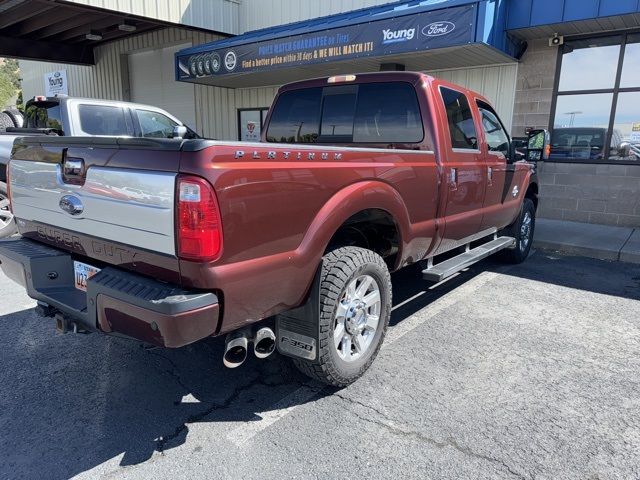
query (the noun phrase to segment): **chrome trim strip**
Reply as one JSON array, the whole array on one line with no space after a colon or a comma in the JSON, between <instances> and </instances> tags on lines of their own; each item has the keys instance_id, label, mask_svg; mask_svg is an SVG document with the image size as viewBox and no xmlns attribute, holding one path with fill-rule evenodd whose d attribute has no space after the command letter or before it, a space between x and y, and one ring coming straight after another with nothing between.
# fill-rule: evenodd
<instances>
[{"instance_id":1,"label":"chrome trim strip","mask_svg":"<svg viewBox=\"0 0 640 480\"><path fill-rule=\"evenodd\" d=\"M311 151L318 152L324 151L333 152L342 152L346 151L361 152L390 153L415 154L435 154L434 150L416 150L402 149L374 148L342 147L323 145L289 144L261 142L242 142L220 141L209 141L211 146L220 146L245 147L249 152L259 148L281 148L289 150Z\"/></svg>"},{"instance_id":2,"label":"chrome trim strip","mask_svg":"<svg viewBox=\"0 0 640 480\"><path fill-rule=\"evenodd\" d=\"M474 149L456 148L452 148L452 151L456 153L464 153L479 154L482 152L478 149Z\"/></svg>"}]
</instances>

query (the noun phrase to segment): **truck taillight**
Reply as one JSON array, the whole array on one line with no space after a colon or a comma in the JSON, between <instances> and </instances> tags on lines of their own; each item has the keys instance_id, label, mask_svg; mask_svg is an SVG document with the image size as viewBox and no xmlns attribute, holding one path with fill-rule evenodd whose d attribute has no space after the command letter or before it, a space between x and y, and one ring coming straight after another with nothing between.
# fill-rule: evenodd
<instances>
[{"instance_id":1,"label":"truck taillight","mask_svg":"<svg viewBox=\"0 0 640 480\"><path fill-rule=\"evenodd\" d=\"M218 258L222 252L223 236L220 211L216 196L212 187L205 179L193 176L179 176L177 190L178 195L177 232L178 253L181 258L200 261L212 261Z\"/></svg>"}]
</instances>

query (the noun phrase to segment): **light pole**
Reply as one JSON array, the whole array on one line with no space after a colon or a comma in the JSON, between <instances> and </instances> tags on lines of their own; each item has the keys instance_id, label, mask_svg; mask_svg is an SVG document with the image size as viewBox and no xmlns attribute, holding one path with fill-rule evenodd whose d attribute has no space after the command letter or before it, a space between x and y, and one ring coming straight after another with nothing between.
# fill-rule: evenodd
<instances>
[{"instance_id":1,"label":"light pole","mask_svg":"<svg viewBox=\"0 0 640 480\"><path fill-rule=\"evenodd\" d=\"M572 112L567 112L563 114L566 115L570 115L569 127L574 125L575 116L584 112L581 111L570 111Z\"/></svg>"}]
</instances>

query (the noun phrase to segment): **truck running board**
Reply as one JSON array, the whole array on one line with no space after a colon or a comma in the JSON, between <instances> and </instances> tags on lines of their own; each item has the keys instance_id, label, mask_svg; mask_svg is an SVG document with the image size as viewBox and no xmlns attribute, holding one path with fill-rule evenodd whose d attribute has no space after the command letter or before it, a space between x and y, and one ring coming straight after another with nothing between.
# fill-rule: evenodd
<instances>
[{"instance_id":1,"label":"truck running board","mask_svg":"<svg viewBox=\"0 0 640 480\"><path fill-rule=\"evenodd\" d=\"M515 238L503 236L497 237L486 243L472 249L468 250L461 254L433 266L431 258L429 261L429 267L422 271L424 280L435 282L440 282L469 266L501 250L515 246Z\"/></svg>"}]
</instances>

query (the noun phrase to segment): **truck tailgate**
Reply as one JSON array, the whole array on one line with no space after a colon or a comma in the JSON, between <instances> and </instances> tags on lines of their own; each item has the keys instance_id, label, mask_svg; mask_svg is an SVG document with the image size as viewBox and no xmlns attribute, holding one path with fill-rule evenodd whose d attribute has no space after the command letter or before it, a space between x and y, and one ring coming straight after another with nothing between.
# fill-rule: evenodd
<instances>
[{"instance_id":1,"label":"truck tailgate","mask_svg":"<svg viewBox=\"0 0 640 480\"><path fill-rule=\"evenodd\" d=\"M48 225L65 232L76 233L93 238L130 246L167 256L175 256L174 213L175 182L180 160L180 141L121 140L106 138L81 139L72 137L46 138L20 139L15 144L10 165L10 184L13 210L20 230L38 225ZM100 251L111 248L108 244L101 244ZM113 263L119 264L121 259L115 259ZM92 252L84 252L90 258ZM70 251L75 245L68 245Z\"/></svg>"}]
</instances>

